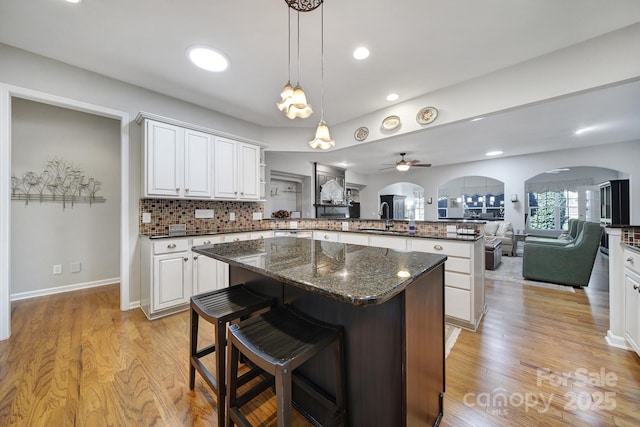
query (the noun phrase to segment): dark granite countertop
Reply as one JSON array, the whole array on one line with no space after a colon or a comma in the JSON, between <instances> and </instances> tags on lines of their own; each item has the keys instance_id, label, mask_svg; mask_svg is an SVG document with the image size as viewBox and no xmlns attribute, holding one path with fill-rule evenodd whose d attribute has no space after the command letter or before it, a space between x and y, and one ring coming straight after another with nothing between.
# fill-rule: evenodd
<instances>
[{"instance_id":1,"label":"dark granite countertop","mask_svg":"<svg viewBox=\"0 0 640 427\"><path fill-rule=\"evenodd\" d=\"M360 233L382 235L417 238L441 239L446 240L475 241L484 237L483 235L475 234L440 233L436 232L429 232L417 231L413 233L404 230L400 231L392 230L387 231L379 229L360 229L358 230L340 231L338 232L353 233ZM325 230L328 231L337 231L335 230Z\"/></svg>"},{"instance_id":2,"label":"dark granite countertop","mask_svg":"<svg viewBox=\"0 0 640 427\"><path fill-rule=\"evenodd\" d=\"M411 283L446 261L446 256L430 253L414 252L290 237L277 237L266 239L198 246L193 248L194 252L214 258L261 274L281 282L285 283L344 302L360 306L381 304L403 291Z\"/></svg>"},{"instance_id":3,"label":"dark granite countertop","mask_svg":"<svg viewBox=\"0 0 640 427\"><path fill-rule=\"evenodd\" d=\"M283 231L317 231L336 232L359 233L405 237L465 241L475 241L483 238L483 235L474 234L470 235L451 233L423 232L419 231L412 233L408 231L403 231L375 229L344 230L322 229L317 228L313 229L258 229L254 228L250 229L237 229L188 231L183 235L169 235L165 234L141 235L141 237L152 239L174 238L181 237L195 237L209 235L219 235L246 232Z\"/></svg>"}]
</instances>

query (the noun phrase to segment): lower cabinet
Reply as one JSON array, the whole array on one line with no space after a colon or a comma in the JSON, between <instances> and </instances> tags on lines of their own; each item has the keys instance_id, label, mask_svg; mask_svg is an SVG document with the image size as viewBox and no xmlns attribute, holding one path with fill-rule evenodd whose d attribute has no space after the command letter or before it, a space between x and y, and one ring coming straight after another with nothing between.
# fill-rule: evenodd
<instances>
[{"instance_id":1,"label":"lower cabinet","mask_svg":"<svg viewBox=\"0 0 640 427\"><path fill-rule=\"evenodd\" d=\"M182 252L153 256L154 288L152 305L156 311L165 309L184 304L189 302L190 295L191 275L191 263L188 256L189 252Z\"/></svg>"},{"instance_id":2,"label":"lower cabinet","mask_svg":"<svg viewBox=\"0 0 640 427\"><path fill-rule=\"evenodd\" d=\"M229 268L228 264L206 256L192 253L192 289L193 295L197 295L226 287L229 285ZM219 243L223 241L222 237L217 236L213 237L202 237L194 238L191 247L196 246Z\"/></svg>"},{"instance_id":3,"label":"lower cabinet","mask_svg":"<svg viewBox=\"0 0 640 427\"><path fill-rule=\"evenodd\" d=\"M632 349L640 356L640 254L628 250L624 250L625 267L624 278L625 300L625 338Z\"/></svg>"},{"instance_id":4,"label":"lower cabinet","mask_svg":"<svg viewBox=\"0 0 640 427\"><path fill-rule=\"evenodd\" d=\"M446 321L475 331L486 311L486 305L484 291L484 245L482 239L468 242L458 242L454 241L417 238L410 238L408 242L408 249L415 251L436 253L448 256L445 265L445 311Z\"/></svg>"},{"instance_id":5,"label":"lower cabinet","mask_svg":"<svg viewBox=\"0 0 640 427\"><path fill-rule=\"evenodd\" d=\"M212 258L193 253L190 247L223 242L220 235L194 238L187 237L155 240L147 238L141 238L141 309L150 320L188 309L191 296L222 288L229 285L229 265Z\"/></svg>"}]
</instances>

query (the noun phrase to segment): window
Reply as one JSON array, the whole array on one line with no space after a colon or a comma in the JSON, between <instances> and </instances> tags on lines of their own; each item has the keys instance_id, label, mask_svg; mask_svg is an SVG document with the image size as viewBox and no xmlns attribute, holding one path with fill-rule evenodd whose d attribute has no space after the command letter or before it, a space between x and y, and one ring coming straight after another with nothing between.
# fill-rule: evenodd
<instances>
[{"instance_id":1,"label":"window","mask_svg":"<svg viewBox=\"0 0 640 427\"><path fill-rule=\"evenodd\" d=\"M444 197L439 197L437 202L438 206L438 218L447 218L448 216L448 199L445 195Z\"/></svg>"},{"instance_id":2,"label":"window","mask_svg":"<svg viewBox=\"0 0 640 427\"><path fill-rule=\"evenodd\" d=\"M568 230L568 219L573 218L578 218L579 214L578 205L578 193L566 190L536 193L538 192L528 192L529 206L529 228L540 230Z\"/></svg>"}]
</instances>

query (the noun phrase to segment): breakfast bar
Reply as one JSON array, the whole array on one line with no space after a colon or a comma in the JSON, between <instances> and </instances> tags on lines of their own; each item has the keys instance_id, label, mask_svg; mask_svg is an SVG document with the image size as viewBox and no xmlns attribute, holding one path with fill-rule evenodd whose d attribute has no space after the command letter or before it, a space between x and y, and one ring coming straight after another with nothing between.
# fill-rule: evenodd
<instances>
[{"instance_id":1,"label":"breakfast bar","mask_svg":"<svg viewBox=\"0 0 640 427\"><path fill-rule=\"evenodd\" d=\"M288 237L276 237L193 247L193 251L230 264L230 286L244 284L263 294L276 297L280 304L290 304L306 314L325 322L341 325L346 329L347 410L348 424L352 426L386 425L391 426L437 426L442 418L442 401L445 389L444 322L444 264L447 256L435 254ZM335 393L329 372L332 367L329 355L322 355L301 368L302 374L331 394ZM294 399L297 405L313 414L314 408L294 389Z\"/></svg>"}]
</instances>

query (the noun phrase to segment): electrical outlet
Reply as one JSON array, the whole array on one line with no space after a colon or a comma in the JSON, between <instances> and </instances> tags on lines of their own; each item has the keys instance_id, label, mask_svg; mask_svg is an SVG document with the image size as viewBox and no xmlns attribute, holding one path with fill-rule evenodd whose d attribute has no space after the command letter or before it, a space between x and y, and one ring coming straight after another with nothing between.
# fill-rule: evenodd
<instances>
[{"instance_id":1,"label":"electrical outlet","mask_svg":"<svg viewBox=\"0 0 640 427\"><path fill-rule=\"evenodd\" d=\"M151 221L151 213L145 212L142 215L142 222L146 224L150 223Z\"/></svg>"},{"instance_id":2,"label":"electrical outlet","mask_svg":"<svg viewBox=\"0 0 640 427\"><path fill-rule=\"evenodd\" d=\"M262 220L263 216L262 218L262 212L254 212L253 215L253 220Z\"/></svg>"},{"instance_id":3,"label":"electrical outlet","mask_svg":"<svg viewBox=\"0 0 640 427\"><path fill-rule=\"evenodd\" d=\"M58 265L53 265L53 274L56 275L62 274L62 265L60 264L56 264Z\"/></svg>"},{"instance_id":4,"label":"electrical outlet","mask_svg":"<svg viewBox=\"0 0 640 427\"><path fill-rule=\"evenodd\" d=\"M234 212L231 212L229 215L229 220L231 221L235 221L236 217Z\"/></svg>"},{"instance_id":5,"label":"electrical outlet","mask_svg":"<svg viewBox=\"0 0 640 427\"><path fill-rule=\"evenodd\" d=\"M72 262L70 265L70 269L71 273L79 273L81 270L81 262Z\"/></svg>"}]
</instances>

